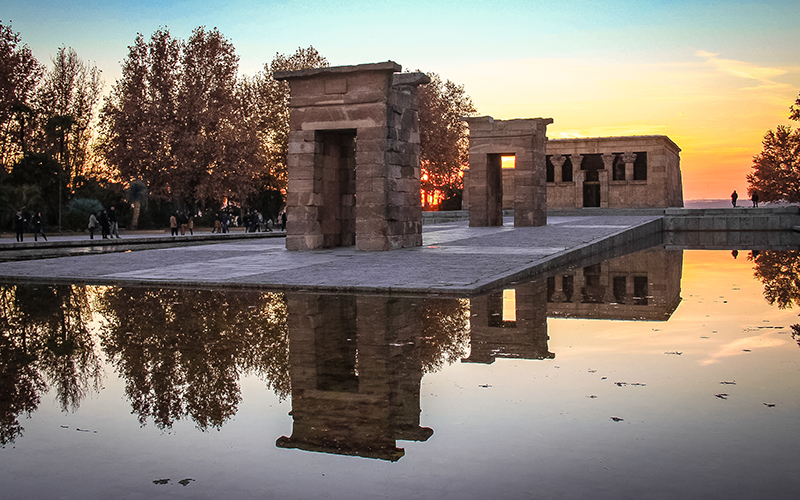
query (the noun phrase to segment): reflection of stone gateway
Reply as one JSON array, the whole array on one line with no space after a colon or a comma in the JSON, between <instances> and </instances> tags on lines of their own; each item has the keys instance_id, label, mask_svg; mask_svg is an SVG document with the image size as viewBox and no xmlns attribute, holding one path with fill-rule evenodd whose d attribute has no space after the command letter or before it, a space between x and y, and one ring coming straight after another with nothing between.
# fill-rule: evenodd
<instances>
[{"instance_id":1,"label":"reflection of stone gateway","mask_svg":"<svg viewBox=\"0 0 800 500\"><path fill-rule=\"evenodd\" d=\"M306 295L298 293L287 293L287 300L291 374L293 431L290 437L283 436L275 443L279 447L397 461L404 455L404 449L396 447L396 440L426 441L433 433L433 429L419 426L422 370L419 351L415 341L422 328L421 300L415 299L397 299L375 296L329 295Z\"/></svg>"},{"instance_id":2,"label":"reflection of stone gateway","mask_svg":"<svg viewBox=\"0 0 800 500\"><path fill-rule=\"evenodd\" d=\"M503 290L472 298L471 303L471 320L470 345L471 349L470 356L461 362L492 364L498 358L535 359L553 359L556 355L548 350L546 281L538 280L515 286L513 297L513 304L504 304ZM513 309L514 321L508 321L505 317L509 305Z\"/></svg>"},{"instance_id":3,"label":"reflection of stone gateway","mask_svg":"<svg viewBox=\"0 0 800 500\"><path fill-rule=\"evenodd\" d=\"M286 245L287 250L302 250L354 245L360 250L385 250L422 245L421 219L418 104L417 87L431 80L422 73L394 74L402 69L399 64L389 62L275 73L275 79L289 81L291 90L287 204L288 217Z\"/></svg>"}]
</instances>

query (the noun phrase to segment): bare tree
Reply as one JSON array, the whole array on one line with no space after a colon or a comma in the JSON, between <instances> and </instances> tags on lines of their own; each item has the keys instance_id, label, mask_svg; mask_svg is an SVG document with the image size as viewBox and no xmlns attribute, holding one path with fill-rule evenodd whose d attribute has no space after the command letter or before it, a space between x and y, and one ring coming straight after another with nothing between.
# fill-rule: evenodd
<instances>
[{"instance_id":1,"label":"bare tree","mask_svg":"<svg viewBox=\"0 0 800 500\"><path fill-rule=\"evenodd\" d=\"M73 181L75 177L84 175L90 161L93 124L103 85L100 71L96 66L88 64L81 60L74 49L61 46L52 61L53 67L46 72L42 85L37 89L36 106L39 121L39 145L40 149L58 157L69 182Z\"/></svg>"},{"instance_id":2,"label":"bare tree","mask_svg":"<svg viewBox=\"0 0 800 500\"><path fill-rule=\"evenodd\" d=\"M27 45L22 44L20 35L12 30L11 24L5 25L0 20L0 178L15 163L19 160L26 149L26 138L30 132L29 127L32 115L31 100L35 89L43 74L43 67L34 57Z\"/></svg>"}]
</instances>

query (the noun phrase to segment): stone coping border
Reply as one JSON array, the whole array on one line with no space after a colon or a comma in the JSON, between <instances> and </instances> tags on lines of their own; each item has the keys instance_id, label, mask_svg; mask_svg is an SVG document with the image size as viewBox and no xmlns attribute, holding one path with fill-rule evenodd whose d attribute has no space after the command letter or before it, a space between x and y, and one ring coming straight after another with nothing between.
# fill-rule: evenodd
<instances>
[{"instance_id":1,"label":"stone coping border","mask_svg":"<svg viewBox=\"0 0 800 500\"><path fill-rule=\"evenodd\" d=\"M185 235L181 236L129 236L121 238L107 239L98 238L94 239L56 239L47 241L31 242L14 242L0 244L0 262L58 257L63 256L119 252L142 249L200 245L216 242L225 242L235 240L270 238L285 238L285 232L272 232L248 233L240 232Z\"/></svg>"}]
</instances>

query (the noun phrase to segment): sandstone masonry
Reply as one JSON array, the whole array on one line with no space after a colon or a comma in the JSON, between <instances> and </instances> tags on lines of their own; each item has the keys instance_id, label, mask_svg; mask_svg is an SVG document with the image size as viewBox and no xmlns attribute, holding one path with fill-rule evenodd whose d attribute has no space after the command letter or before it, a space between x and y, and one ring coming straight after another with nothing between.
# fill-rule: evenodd
<instances>
[{"instance_id":1,"label":"sandstone masonry","mask_svg":"<svg viewBox=\"0 0 800 500\"><path fill-rule=\"evenodd\" d=\"M469 145L469 157L470 169L465 184L469 191L470 226L498 226L503 224L502 213L505 190L501 158L505 156L515 156L516 168L510 174L513 178L514 188L509 196L509 202L515 211L514 225L524 227L546 225L547 194L545 182L546 174L545 151L547 125L554 121L550 118L495 120L489 116L464 118L470 128Z\"/></svg>"},{"instance_id":2,"label":"sandstone masonry","mask_svg":"<svg viewBox=\"0 0 800 500\"><path fill-rule=\"evenodd\" d=\"M359 250L376 251L422 245L419 155L418 86L430 82L423 73L402 73L400 64L388 62L274 73L275 79L289 82L291 88L288 169L286 249L303 250L355 245Z\"/></svg>"}]
</instances>

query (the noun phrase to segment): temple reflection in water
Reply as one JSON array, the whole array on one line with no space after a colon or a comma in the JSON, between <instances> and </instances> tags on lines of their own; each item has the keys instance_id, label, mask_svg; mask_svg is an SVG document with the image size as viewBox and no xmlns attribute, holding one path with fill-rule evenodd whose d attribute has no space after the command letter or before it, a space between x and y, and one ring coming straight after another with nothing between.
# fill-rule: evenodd
<instances>
[{"instance_id":1,"label":"temple reflection in water","mask_svg":"<svg viewBox=\"0 0 800 500\"><path fill-rule=\"evenodd\" d=\"M423 373L419 345L423 321L421 299L342 295L310 295L287 293L292 391L293 432L291 436L278 438L278 447L351 455L395 461L404 455L404 451L396 446L396 440L426 441L433 433L431 429L420 426L420 385Z\"/></svg>"},{"instance_id":2,"label":"temple reflection in water","mask_svg":"<svg viewBox=\"0 0 800 500\"><path fill-rule=\"evenodd\" d=\"M423 376L453 362L492 364L498 357L545 361L557 355L548 349L548 317L666 321L680 302L682 251L656 248L592 264L584 265L468 299L425 296L357 295L143 288L11 285L2 287L3 327L0 349L0 383L5 395L0 406L3 445L23 435L18 415L36 411L42 393L54 387L64 411L77 409L84 397L97 389L103 351L107 365L124 380L126 397L142 425L150 423L167 430L178 420L189 419L201 430L221 427L236 414L240 399L239 377L256 373L280 398L291 396L293 426L291 435L277 438L278 447L397 461L405 453L397 441L427 441L435 431L420 424L420 389ZM93 336L89 324L99 324Z\"/></svg>"}]
</instances>

